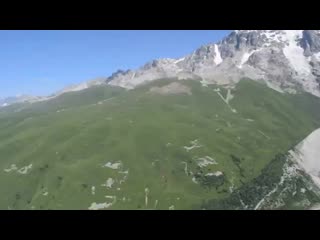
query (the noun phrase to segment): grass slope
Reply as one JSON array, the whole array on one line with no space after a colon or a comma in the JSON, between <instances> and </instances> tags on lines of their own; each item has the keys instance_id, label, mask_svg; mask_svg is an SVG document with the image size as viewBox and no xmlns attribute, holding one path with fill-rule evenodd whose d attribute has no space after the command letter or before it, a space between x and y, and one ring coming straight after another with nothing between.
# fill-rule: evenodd
<instances>
[{"instance_id":1,"label":"grass slope","mask_svg":"<svg viewBox=\"0 0 320 240\"><path fill-rule=\"evenodd\" d=\"M317 111L320 105L320 100L308 94L292 95L279 93L251 80L242 80L232 91L233 97L228 106L214 90L217 86L202 87L197 81L181 81L192 89L192 95L159 95L149 92L150 87L166 85L174 80L167 79L153 82L133 90L128 91L107 86L96 87L79 92L66 94L51 101L31 104L21 104L2 109L0 115L0 209L87 209L94 203L110 204L109 209L187 209L198 208L202 202L211 199L224 199L230 196L230 188L236 189L250 182L257 177L278 153L283 153L300 141L312 131L320 126L320 116ZM207 156L215 160L217 164L199 168L198 159ZM102 167L108 162L112 163L121 162L118 169ZM206 174L221 172L225 178L206 177ZM200 146L187 151L184 146L190 147L195 139ZM22 168L33 164L25 175L17 171ZM226 97L226 90L221 88L221 94ZM12 164L16 166L16 170L9 171ZM238 112L231 112L232 107Z\"/></svg>"}]
</instances>

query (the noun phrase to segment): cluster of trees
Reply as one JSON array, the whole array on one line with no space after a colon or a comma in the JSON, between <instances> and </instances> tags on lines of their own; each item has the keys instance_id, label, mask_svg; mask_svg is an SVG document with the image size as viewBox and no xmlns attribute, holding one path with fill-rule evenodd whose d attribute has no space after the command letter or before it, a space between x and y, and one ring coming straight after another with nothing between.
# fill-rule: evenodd
<instances>
[{"instance_id":1,"label":"cluster of trees","mask_svg":"<svg viewBox=\"0 0 320 240\"><path fill-rule=\"evenodd\" d=\"M210 189L215 188L217 191L219 187L220 187L225 183L226 179L224 174L218 175L220 176L212 175L204 175L201 171L201 173L199 172L195 174L195 176L196 180L204 187Z\"/></svg>"},{"instance_id":2,"label":"cluster of trees","mask_svg":"<svg viewBox=\"0 0 320 240\"><path fill-rule=\"evenodd\" d=\"M233 162L237 167L239 169L240 175L243 179L245 177L244 174L244 170L241 166L241 161L243 161L246 159L242 158L241 159L232 154L230 156Z\"/></svg>"},{"instance_id":3,"label":"cluster of trees","mask_svg":"<svg viewBox=\"0 0 320 240\"><path fill-rule=\"evenodd\" d=\"M273 189L274 189L279 182L281 177L283 173L283 166L286 160L286 155L282 154L278 154L262 171L260 175L251 181L242 186L229 195L227 198L219 200L213 199L208 201L204 201L201 206L202 209L244 209L244 204L250 209L254 207L261 199ZM240 163L240 159L234 156L233 161L236 163Z\"/></svg>"}]
</instances>

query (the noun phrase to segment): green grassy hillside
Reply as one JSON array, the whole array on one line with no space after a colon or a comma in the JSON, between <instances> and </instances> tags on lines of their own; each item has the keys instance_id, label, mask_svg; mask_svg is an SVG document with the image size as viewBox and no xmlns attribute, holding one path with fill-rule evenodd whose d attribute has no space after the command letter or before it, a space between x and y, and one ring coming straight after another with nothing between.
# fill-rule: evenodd
<instances>
[{"instance_id":1,"label":"green grassy hillside","mask_svg":"<svg viewBox=\"0 0 320 240\"><path fill-rule=\"evenodd\" d=\"M168 79L156 81L130 91L108 86L95 87L79 92L65 94L53 100L31 104L17 104L0 110L0 209L86 209L90 208L121 209L200 209L203 202L229 198L232 191L253 182L279 153L285 153L314 130L320 127L320 100L308 94L292 95L279 93L259 83L249 80L241 80L230 93L233 97L228 104L223 100L227 95L227 90L222 88L217 92L218 86L205 87L195 81L178 81L191 89L191 94L159 94L148 91L155 86L164 86L173 81Z\"/></svg>"}]
</instances>

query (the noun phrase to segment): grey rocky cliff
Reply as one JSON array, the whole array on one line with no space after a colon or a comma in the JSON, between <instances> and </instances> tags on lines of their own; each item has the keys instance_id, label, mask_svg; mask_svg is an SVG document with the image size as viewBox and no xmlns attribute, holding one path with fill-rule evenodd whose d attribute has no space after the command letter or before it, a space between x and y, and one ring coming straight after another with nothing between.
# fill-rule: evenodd
<instances>
[{"instance_id":1,"label":"grey rocky cliff","mask_svg":"<svg viewBox=\"0 0 320 240\"><path fill-rule=\"evenodd\" d=\"M248 77L258 81L263 81L271 87L280 91L296 92L298 90L304 90L320 97L320 30L235 30L220 42L202 46L189 55L178 59L159 59L150 62L138 69L114 74L107 82L111 85L115 85L131 89L139 85L153 80L170 77L176 77L179 79L190 79L201 80L206 83L227 84L231 84L235 83L244 77Z\"/></svg>"},{"instance_id":2,"label":"grey rocky cliff","mask_svg":"<svg viewBox=\"0 0 320 240\"><path fill-rule=\"evenodd\" d=\"M304 48L306 57L307 56L311 56L313 53L317 53L320 52L320 32L316 30L306 30L304 31L303 32L303 37L301 40L301 46Z\"/></svg>"}]
</instances>

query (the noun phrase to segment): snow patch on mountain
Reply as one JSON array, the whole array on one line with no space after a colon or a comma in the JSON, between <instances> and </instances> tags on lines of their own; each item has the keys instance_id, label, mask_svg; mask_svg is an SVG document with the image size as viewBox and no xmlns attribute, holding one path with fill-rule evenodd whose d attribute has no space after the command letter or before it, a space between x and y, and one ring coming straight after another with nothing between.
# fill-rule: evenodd
<instances>
[{"instance_id":1,"label":"snow patch on mountain","mask_svg":"<svg viewBox=\"0 0 320 240\"><path fill-rule=\"evenodd\" d=\"M283 51L286 57L289 61L292 66L296 71L299 75L305 76L310 74L311 73L310 66L307 59L304 55L304 49L300 46L298 44L298 40L302 38L302 36L303 30L284 30L283 33L282 38L285 42L286 40L286 45L283 49Z\"/></svg>"},{"instance_id":2,"label":"snow patch on mountain","mask_svg":"<svg viewBox=\"0 0 320 240\"><path fill-rule=\"evenodd\" d=\"M214 47L215 56L214 59L215 64L218 65L221 63L222 63L223 59L222 60L221 55L217 44L215 44Z\"/></svg>"},{"instance_id":3,"label":"snow patch on mountain","mask_svg":"<svg viewBox=\"0 0 320 240\"><path fill-rule=\"evenodd\" d=\"M245 52L243 55L239 64L237 67L241 69L243 67L243 63L244 65L248 60L251 55L258 50L254 50L250 52Z\"/></svg>"},{"instance_id":4,"label":"snow patch on mountain","mask_svg":"<svg viewBox=\"0 0 320 240\"><path fill-rule=\"evenodd\" d=\"M183 58L181 58L175 61L174 63L176 64L185 60L184 56Z\"/></svg>"},{"instance_id":5,"label":"snow patch on mountain","mask_svg":"<svg viewBox=\"0 0 320 240\"><path fill-rule=\"evenodd\" d=\"M316 59L316 60L320 61L320 52L317 53L313 55Z\"/></svg>"}]
</instances>

